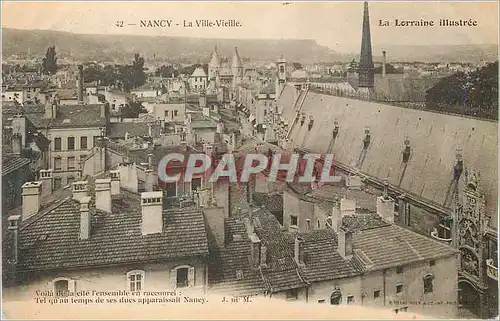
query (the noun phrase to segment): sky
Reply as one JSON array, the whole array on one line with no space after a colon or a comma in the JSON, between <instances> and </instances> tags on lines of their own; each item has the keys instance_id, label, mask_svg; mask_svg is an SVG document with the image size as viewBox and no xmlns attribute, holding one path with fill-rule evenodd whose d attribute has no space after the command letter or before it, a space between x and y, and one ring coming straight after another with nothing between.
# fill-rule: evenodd
<instances>
[{"instance_id":1,"label":"sky","mask_svg":"<svg viewBox=\"0 0 500 321\"><path fill-rule=\"evenodd\" d=\"M292 2L287 4L282 2L148 2L36 2L2 1L2 27L22 29L47 29L77 33L100 34L115 34L200 37L207 38L262 38L285 39L314 39L320 44L340 52L359 52L363 6L363 2L358 1L340 2ZM428 0L417 2L395 2L369 1L372 42L380 46L391 45L480 44L498 44L498 3L494 1L450 2ZM433 20L437 22L441 19L472 19L478 22L477 27L397 27L393 25L395 19L404 20ZM193 22L198 19L233 19L241 22L242 27L224 28L193 28L182 27L184 20ZM140 20L171 19L178 25L170 28L139 28ZM387 20L392 24L388 27L379 27L379 20ZM124 21L124 27L116 27L117 21ZM129 23L138 25L129 27Z\"/></svg>"}]
</instances>

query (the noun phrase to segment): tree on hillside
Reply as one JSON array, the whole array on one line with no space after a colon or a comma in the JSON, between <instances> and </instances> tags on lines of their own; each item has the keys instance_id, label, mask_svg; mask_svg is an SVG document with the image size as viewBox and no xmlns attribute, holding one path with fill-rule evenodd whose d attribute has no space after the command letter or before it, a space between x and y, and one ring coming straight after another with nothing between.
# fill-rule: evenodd
<instances>
[{"instance_id":1,"label":"tree on hillside","mask_svg":"<svg viewBox=\"0 0 500 321\"><path fill-rule=\"evenodd\" d=\"M146 80L146 78L144 66L145 61L143 57L136 53L134 56L134 60L130 68L131 68L130 71L131 81L133 88L136 88L141 86L145 84Z\"/></svg>"},{"instance_id":2,"label":"tree on hillside","mask_svg":"<svg viewBox=\"0 0 500 321\"><path fill-rule=\"evenodd\" d=\"M159 76L168 78L173 76L171 75L177 76L179 72L171 65L166 66L164 65L163 65L154 72L155 76Z\"/></svg>"},{"instance_id":3,"label":"tree on hillside","mask_svg":"<svg viewBox=\"0 0 500 321\"><path fill-rule=\"evenodd\" d=\"M480 117L492 119L498 119L498 61L471 73L459 72L443 78L433 87L426 92L426 108L430 110L442 111Z\"/></svg>"},{"instance_id":4,"label":"tree on hillside","mask_svg":"<svg viewBox=\"0 0 500 321\"><path fill-rule=\"evenodd\" d=\"M148 112L140 102L131 102L126 106L121 109L122 115L123 117L128 118L137 118L140 113L146 113Z\"/></svg>"},{"instance_id":5,"label":"tree on hillside","mask_svg":"<svg viewBox=\"0 0 500 321\"><path fill-rule=\"evenodd\" d=\"M396 68L391 64L387 63L386 66L386 74L402 74L404 73L403 68ZM374 73L377 74L381 74L382 72L382 66L381 66L374 68Z\"/></svg>"},{"instance_id":6,"label":"tree on hillside","mask_svg":"<svg viewBox=\"0 0 500 321\"><path fill-rule=\"evenodd\" d=\"M44 74L48 74L51 75L56 73L57 71L57 60L55 46L52 46L47 49L45 57L43 58L42 65L42 70Z\"/></svg>"}]
</instances>

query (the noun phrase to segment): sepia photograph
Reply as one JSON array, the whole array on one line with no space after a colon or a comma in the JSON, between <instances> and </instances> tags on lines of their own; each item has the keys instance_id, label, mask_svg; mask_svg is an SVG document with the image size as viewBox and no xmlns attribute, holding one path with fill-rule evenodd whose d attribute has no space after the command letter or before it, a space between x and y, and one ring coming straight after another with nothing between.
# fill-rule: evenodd
<instances>
[{"instance_id":1,"label":"sepia photograph","mask_svg":"<svg viewBox=\"0 0 500 321\"><path fill-rule=\"evenodd\" d=\"M316 1L136 1L2 1L1 55L2 59L2 216L2 319L223 319L227 320L270 319L498 319L498 99L499 5L497 1L332 1Z\"/></svg>"}]
</instances>

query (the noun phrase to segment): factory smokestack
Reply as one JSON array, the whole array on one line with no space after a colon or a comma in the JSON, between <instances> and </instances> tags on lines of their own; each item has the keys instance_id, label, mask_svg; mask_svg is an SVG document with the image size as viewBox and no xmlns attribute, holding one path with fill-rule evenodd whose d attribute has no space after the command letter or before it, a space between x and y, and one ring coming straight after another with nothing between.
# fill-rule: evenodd
<instances>
[{"instance_id":1,"label":"factory smokestack","mask_svg":"<svg viewBox=\"0 0 500 321\"><path fill-rule=\"evenodd\" d=\"M83 65L79 65L78 68L78 89L77 87L78 102L79 104L83 104L84 102L83 98L84 96L84 89L83 70Z\"/></svg>"},{"instance_id":2,"label":"factory smokestack","mask_svg":"<svg viewBox=\"0 0 500 321\"><path fill-rule=\"evenodd\" d=\"M382 51L382 56L383 54L382 61L382 77L385 78L386 76L386 51Z\"/></svg>"}]
</instances>

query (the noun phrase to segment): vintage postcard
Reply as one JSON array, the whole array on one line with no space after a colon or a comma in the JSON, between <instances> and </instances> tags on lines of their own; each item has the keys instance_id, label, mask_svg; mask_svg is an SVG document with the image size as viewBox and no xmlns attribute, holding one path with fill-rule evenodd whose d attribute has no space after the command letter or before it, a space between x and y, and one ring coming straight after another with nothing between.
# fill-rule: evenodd
<instances>
[{"instance_id":1,"label":"vintage postcard","mask_svg":"<svg viewBox=\"0 0 500 321\"><path fill-rule=\"evenodd\" d=\"M490 319L498 316L498 1L426 1L220 2L50 2L2 1L2 71L2 319L456 319Z\"/></svg>"}]
</instances>

